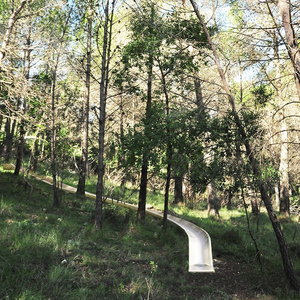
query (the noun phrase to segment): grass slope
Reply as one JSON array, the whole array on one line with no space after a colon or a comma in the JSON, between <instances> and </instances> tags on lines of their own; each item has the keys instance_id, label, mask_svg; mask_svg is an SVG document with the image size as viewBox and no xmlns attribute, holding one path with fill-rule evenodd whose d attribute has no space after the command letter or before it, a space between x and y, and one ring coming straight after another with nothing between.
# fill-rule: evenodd
<instances>
[{"instance_id":1,"label":"grass slope","mask_svg":"<svg viewBox=\"0 0 300 300\"><path fill-rule=\"evenodd\" d=\"M105 205L104 214L104 227L102 231L96 231L93 226L94 203L90 200L78 198L74 195L63 193L60 209L52 208L52 187L32 178L29 180L33 186L33 192L29 198L30 188L26 189L25 181L21 177L17 178L8 172L1 172L0 177L0 299L171 299L299 299L299 294L290 290L284 275L276 241L266 216L261 214L260 219L251 219L251 226L259 246L263 263L263 272L257 262L255 249L247 231L245 216L239 211L221 211L221 220L208 219L205 212L179 207L172 208L175 213L194 222L209 232L212 239L216 270L215 274L188 273L188 249L187 238L180 228L170 224L167 234L162 231L161 221L148 216L145 225L137 224L135 220L135 213L115 206ZM300 255L299 236L296 223L290 220L284 220L283 228L291 248L295 268L300 270L299 259ZM255 230L259 220L259 231Z\"/></svg>"}]
</instances>

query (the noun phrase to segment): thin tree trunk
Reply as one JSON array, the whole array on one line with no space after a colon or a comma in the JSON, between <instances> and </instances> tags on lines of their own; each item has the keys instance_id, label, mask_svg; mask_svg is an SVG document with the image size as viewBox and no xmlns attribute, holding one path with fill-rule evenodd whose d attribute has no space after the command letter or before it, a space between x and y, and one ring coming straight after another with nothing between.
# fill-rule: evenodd
<instances>
[{"instance_id":1,"label":"thin tree trunk","mask_svg":"<svg viewBox=\"0 0 300 300\"><path fill-rule=\"evenodd\" d=\"M183 177L181 176L175 176L174 181L174 196L173 203L177 204L181 202L183 202L183 187L182 189L183 181Z\"/></svg>"},{"instance_id":2,"label":"thin tree trunk","mask_svg":"<svg viewBox=\"0 0 300 300\"><path fill-rule=\"evenodd\" d=\"M55 100L56 94L56 88L57 72L59 64L60 57L64 40L65 35L67 31L67 25L70 19L71 13L73 8L71 7L68 14L62 34L60 40L59 49L57 50L57 54L56 61L53 68L52 73L52 78L51 111L51 168L52 172L53 200L53 206L58 208L59 204L59 196L57 184L56 163L56 124L55 126L56 110Z\"/></svg>"},{"instance_id":3,"label":"thin tree trunk","mask_svg":"<svg viewBox=\"0 0 300 300\"><path fill-rule=\"evenodd\" d=\"M57 184L56 167L56 138L55 117L55 109L56 111L55 104L55 98L56 80L56 76L57 64L56 67L53 72L52 79L52 85L51 106L51 163L52 177L53 197L53 206L58 208L59 204L59 197Z\"/></svg>"},{"instance_id":4,"label":"thin tree trunk","mask_svg":"<svg viewBox=\"0 0 300 300\"><path fill-rule=\"evenodd\" d=\"M162 84L166 102L165 104L166 120L166 125L167 147L166 151L167 161L167 173L165 191L164 209L163 218L163 227L165 231L167 228L168 207L169 203L169 192L171 177L171 162L173 149L172 151L172 145L170 139L170 134L171 134L170 130L169 113L170 115L169 101L169 97L166 84L166 74L164 73L162 68L160 64L159 64L161 76Z\"/></svg>"},{"instance_id":5,"label":"thin tree trunk","mask_svg":"<svg viewBox=\"0 0 300 300\"><path fill-rule=\"evenodd\" d=\"M214 182L212 180L207 186L207 196L208 210L208 214L209 216L213 216L219 218L219 212L217 203L216 186Z\"/></svg>"},{"instance_id":6,"label":"thin tree trunk","mask_svg":"<svg viewBox=\"0 0 300 300\"><path fill-rule=\"evenodd\" d=\"M4 152L5 162L9 162L11 152L12 148L13 138L13 134L14 134L12 129L11 128L11 118L8 117L6 120L5 125L5 135Z\"/></svg>"},{"instance_id":7,"label":"thin tree trunk","mask_svg":"<svg viewBox=\"0 0 300 300\"><path fill-rule=\"evenodd\" d=\"M300 51L297 39L297 37L294 30L291 18L291 4L290 0L278 0L277 4L280 11L285 32L287 42L288 50L289 55L294 67L294 73L295 81L297 88L299 98L300 96Z\"/></svg>"},{"instance_id":8,"label":"thin tree trunk","mask_svg":"<svg viewBox=\"0 0 300 300\"><path fill-rule=\"evenodd\" d=\"M274 189L275 191L275 207L279 209L280 203L280 199L279 192L280 194L279 189L280 191L279 187L279 183L277 182L276 181Z\"/></svg>"},{"instance_id":9,"label":"thin tree trunk","mask_svg":"<svg viewBox=\"0 0 300 300\"><path fill-rule=\"evenodd\" d=\"M141 174L140 189L139 194L139 198L137 214L137 219L143 222L145 221L146 198L147 194L148 169L148 158L150 149L144 149L142 165ZM153 58L152 54L149 55L148 66L148 72L147 93L146 116L146 123L150 120L151 115L152 93L152 86ZM148 130L148 125L149 124L145 124L145 134L147 134Z\"/></svg>"},{"instance_id":10,"label":"thin tree trunk","mask_svg":"<svg viewBox=\"0 0 300 300\"><path fill-rule=\"evenodd\" d=\"M98 177L96 189L96 198L95 221L95 229L102 229L103 222L102 217L102 201L104 194L104 175L105 171L104 158L104 146L105 128L106 110L106 106L108 83L108 75L110 60L110 53L111 39L114 7L115 5L115 0L112 1L112 8L111 18L109 18L109 9L110 1L106 0L105 13L104 33L103 40L102 59L101 70L100 93L100 104L99 127L99 136L98 140L99 144L98 163Z\"/></svg>"},{"instance_id":11,"label":"thin tree trunk","mask_svg":"<svg viewBox=\"0 0 300 300\"><path fill-rule=\"evenodd\" d=\"M199 109L203 110L204 108L203 99L201 83L200 78L199 80L198 76L194 76L194 83L196 98L196 104Z\"/></svg>"},{"instance_id":12,"label":"thin tree trunk","mask_svg":"<svg viewBox=\"0 0 300 300\"><path fill-rule=\"evenodd\" d=\"M257 216L259 213L259 209L256 196L256 193L253 187L251 186L248 178L246 178L247 189L248 195L250 199L251 206L252 212L252 214Z\"/></svg>"},{"instance_id":13,"label":"thin tree trunk","mask_svg":"<svg viewBox=\"0 0 300 300\"><path fill-rule=\"evenodd\" d=\"M208 215L210 216L214 216L218 218L220 217L217 203L216 186L214 180L212 180L207 186L207 195ZM196 96L196 105L200 112L204 113L204 107L202 91L201 83L200 79L196 76L194 76L194 84Z\"/></svg>"},{"instance_id":14,"label":"thin tree trunk","mask_svg":"<svg viewBox=\"0 0 300 300\"><path fill-rule=\"evenodd\" d=\"M198 10L194 1L190 0L190 1L206 35L213 52L218 70L223 83L223 87L227 95L238 131L242 138L246 151L249 160L252 167L253 175L257 178L261 197L264 203L266 208L276 236L279 246L280 250L285 273L292 287L300 292L300 283L292 264L287 244L280 225L272 206L271 200L268 194L268 190L264 182L261 181L262 175L259 166L258 162L255 157L251 146L248 140L245 130L239 117L236 111L233 98L231 94L230 90L221 66L219 57L206 26Z\"/></svg>"},{"instance_id":15,"label":"thin tree trunk","mask_svg":"<svg viewBox=\"0 0 300 300\"><path fill-rule=\"evenodd\" d=\"M280 109L279 114L281 119L281 141L280 162L279 171L280 175L279 188L279 208L280 214L284 215L288 217L290 213L289 188L289 165L288 142L288 134L286 120L284 114L284 108ZM277 97L277 102L279 106L283 105L284 103L282 95L282 86L280 65L279 48L279 42L275 31L273 37L274 49L274 53L276 72L276 79L275 84L277 92L276 99Z\"/></svg>"},{"instance_id":16,"label":"thin tree trunk","mask_svg":"<svg viewBox=\"0 0 300 300\"><path fill-rule=\"evenodd\" d=\"M287 133L287 128L285 119L281 121L281 141L280 164L279 170L280 172L280 191L279 195L280 203L280 214L284 215L288 217L289 217L290 213L289 189L288 160L288 149L287 138L288 140Z\"/></svg>"},{"instance_id":17,"label":"thin tree trunk","mask_svg":"<svg viewBox=\"0 0 300 300\"><path fill-rule=\"evenodd\" d=\"M85 100L83 110L83 115L82 132L81 141L82 155L77 190L77 194L85 195L85 186L86 178L88 171L88 140L89 132L88 134L89 128L89 113L90 91L91 65L91 50L92 28L92 12L93 14L92 5L92 1L90 0L88 7L88 17L87 40L87 50L86 54L87 58L86 69L86 87Z\"/></svg>"},{"instance_id":18,"label":"thin tree trunk","mask_svg":"<svg viewBox=\"0 0 300 300\"><path fill-rule=\"evenodd\" d=\"M122 171L125 164L124 144L124 115L123 102L123 98L121 94L120 101L120 106L119 104L120 110L120 136L121 152L121 156L119 162L119 170L121 173L121 186L124 194L125 190L126 174L125 175Z\"/></svg>"},{"instance_id":19,"label":"thin tree trunk","mask_svg":"<svg viewBox=\"0 0 300 300\"><path fill-rule=\"evenodd\" d=\"M20 132L18 144L17 149L17 154L16 165L14 173L14 175L18 176L21 170L22 162L23 162L24 150L24 146L25 128L25 121L23 117L22 118L20 126ZM25 108L24 109L25 111Z\"/></svg>"},{"instance_id":20,"label":"thin tree trunk","mask_svg":"<svg viewBox=\"0 0 300 300\"><path fill-rule=\"evenodd\" d=\"M9 45L10 37L12 33L13 28L17 20L17 18L19 14L24 7L28 0L23 0L20 4L18 8L15 11L13 5L13 0L12 2L11 13L10 17L8 21L8 25L4 36L0 50L0 71L3 67L3 60L6 54L8 45Z\"/></svg>"},{"instance_id":21,"label":"thin tree trunk","mask_svg":"<svg viewBox=\"0 0 300 300\"><path fill-rule=\"evenodd\" d=\"M170 162L172 149L170 144L168 147L167 154L169 162L168 161L167 168L167 173L165 191L164 203L163 222L163 229L165 230L167 229L168 213L169 198L169 194L171 175L171 164Z\"/></svg>"},{"instance_id":22,"label":"thin tree trunk","mask_svg":"<svg viewBox=\"0 0 300 300\"><path fill-rule=\"evenodd\" d=\"M141 177L139 193L139 198L137 214L137 219L143 222L145 221L146 198L147 194L147 189L148 169L148 154L144 153L143 156L143 162L141 172Z\"/></svg>"},{"instance_id":23,"label":"thin tree trunk","mask_svg":"<svg viewBox=\"0 0 300 300\"><path fill-rule=\"evenodd\" d=\"M16 166L15 170L14 175L18 176L23 162L24 152L24 144L25 140L24 139L26 131L25 128L25 117L27 109L27 104L25 99L26 95L24 96L23 105L23 112L21 117L20 132L19 141L17 151L17 157ZM31 64L31 52L30 48L31 44L31 23L29 26L28 33L26 39L26 43L27 49L25 50L24 57L24 64L25 70L24 68L25 81L26 89L25 87L26 92L26 94L29 88L29 80Z\"/></svg>"}]
</instances>

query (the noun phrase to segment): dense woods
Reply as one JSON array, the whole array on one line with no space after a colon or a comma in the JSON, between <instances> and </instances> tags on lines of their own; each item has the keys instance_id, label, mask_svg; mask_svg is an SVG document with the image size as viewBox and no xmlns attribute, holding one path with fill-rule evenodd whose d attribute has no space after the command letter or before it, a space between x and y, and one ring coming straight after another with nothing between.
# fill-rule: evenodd
<instances>
[{"instance_id":1,"label":"dense woods","mask_svg":"<svg viewBox=\"0 0 300 300\"><path fill-rule=\"evenodd\" d=\"M168 206L173 203L183 203L191 208L197 203L205 204L209 215L219 219L220 208L244 207L247 213L258 216L262 206L266 209L278 242L285 273L292 287L300 292L299 279L293 267L288 248L277 214L288 219L292 210L299 205L299 108L300 88L299 19L300 7L297 1L287 0L270 1L236 0L208 1L155 1L89 0L80 1L2 0L0 5L0 150L2 163L15 163L15 175L26 177L30 171L51 175L53 182L53 206L60 207L59 185L70 171L78 175L77 195L84 195L87 177L97 176L96 194L95 227L101 230L103 221L102 200L106 195L106 181L122 187L129 186L139 191L137 219L144 223L148 190L161 191L164 195L164 228L167 228Z\"/></svg>"}]
</instances>

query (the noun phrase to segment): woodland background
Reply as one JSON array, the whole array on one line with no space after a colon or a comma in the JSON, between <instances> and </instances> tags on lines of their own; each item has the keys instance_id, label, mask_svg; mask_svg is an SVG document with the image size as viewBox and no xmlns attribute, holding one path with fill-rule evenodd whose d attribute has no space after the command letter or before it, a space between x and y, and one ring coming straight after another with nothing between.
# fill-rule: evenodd
<instances>
[{"instance_id":1,"label":"woodland background","mask_svg":"<svg viewBox=\"0 0 300 300\"><path fill-rule=\"evenodd\" d=\"M261 206L265 208L277 238L285 273L292 287L300 291L299 279L292 265L287 244L276 214L288 219L291 212L298 211L299 197L299 128L300 58L298 41L300 8L297 1L241 1L237 0L219 1L81 1L5 0L0 3L0 33L1 37L0 62L0 149L2 163L15 163L14 175L23 176L30 186L29 171L51 175L53 182L53 207L60 207L58 183L63 181L71 172L78 175L77 194L84 195L89 176L97 176L95 212L95 228L102 229L102 198L108 194L107 181L114 185L136 189L138 194L138 219L144 223L147 190L160 191L164 194L165 227L169 203L182 203L192 208L199 203L205 204L208 214L218 218L220 207L243 207L256 217L260 214Z\"/></svg>"}]
</instances>

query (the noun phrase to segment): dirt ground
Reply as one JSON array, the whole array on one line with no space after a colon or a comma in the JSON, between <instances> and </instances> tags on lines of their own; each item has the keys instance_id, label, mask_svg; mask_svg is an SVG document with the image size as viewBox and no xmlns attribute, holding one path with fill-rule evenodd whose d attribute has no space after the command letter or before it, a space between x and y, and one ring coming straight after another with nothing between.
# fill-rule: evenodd
<instances>
[{"instance_id":1,"label":"dirt ground","mask_svg":"<svg viewBox=\"0 0 300 300\"><path fill-rule=\"evenodd\" d=\"M255 287L260 285L260 278L259 278L253 274L247 265L222 258L223 259L214 259L215 273L205 273L201 274L201 278L199 278L199 274L191 273L189 274L191 282L192 282L196 285L206 286L210 288L210 290L204 291L203 295L195 295L195 299L223 299L246 300L260 299L269 300L277 299L275 297L262 293L260 289Z\"/></svg>"}]
</instances>

